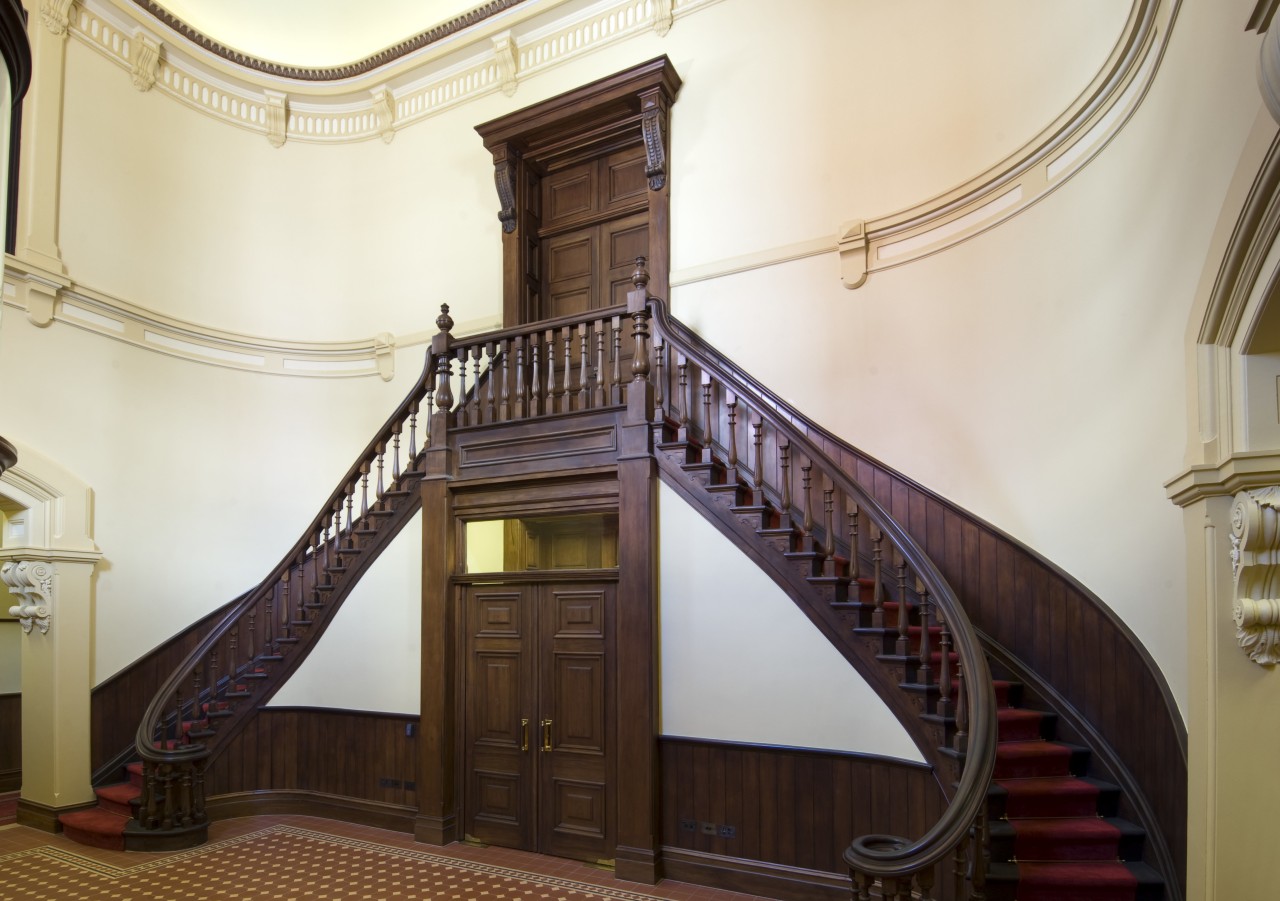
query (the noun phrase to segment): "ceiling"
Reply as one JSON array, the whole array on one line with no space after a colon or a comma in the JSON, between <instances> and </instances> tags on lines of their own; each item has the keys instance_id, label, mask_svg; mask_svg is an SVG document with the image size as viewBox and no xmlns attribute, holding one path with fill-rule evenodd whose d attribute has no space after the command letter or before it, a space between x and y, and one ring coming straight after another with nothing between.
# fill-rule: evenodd
<instances>
[{"instance_id":1,"label":"ceiling","mask_svg":"<svg viewBox=\"0 0 1280 901\"><path fill-rule=\"evenodd\" d=\"M331 67L363 60L388 47L459 16L482 4L480 0L329 0L217 0L158 0L154 3L205 36L230 49L270 62L299 67Z\"/></svg>"}]
</instances>

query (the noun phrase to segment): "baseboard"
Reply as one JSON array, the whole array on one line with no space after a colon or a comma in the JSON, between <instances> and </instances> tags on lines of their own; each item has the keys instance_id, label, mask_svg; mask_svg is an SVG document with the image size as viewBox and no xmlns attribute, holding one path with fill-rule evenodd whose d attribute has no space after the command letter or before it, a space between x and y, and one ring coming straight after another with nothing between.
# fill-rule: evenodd
<instances>
[{"instance_id":1,"label":"baseboard","mask_svg":"<svg viewBox=\"0 0 1280 901\"><path fill-rule=\"evenodd\" d=\"M96 798L93 802L62 807L53 807L20 798L17 805L16 820L18 824L49 833L57 833L62 831L58 818L60 814L72 812L91 808L97 805Z\"/></svg>"},{"instance_id":2,"label":"baseboard","mask_svg":"<svg viewBox=\"0 0 1280 901\"><path fill-rule=\"evenodd\" d=\"M664 876L668 879L790 901L848 901L852 894L851 880L848 876L665 846L662 850L662 865Z\"/></svg>"},{"instance_id":3,"label":"baseboard","mask_svg":"<svg viewBox=\"0 0 1280 901\"><path fill-rule=\"evenodd\" d=\"M314 816L394 831L412 833L417 812L414 808L361 799L300 790L270 790L227 794L207 798L205 809L210 821L257 815L289 815Z\"/></svg>"},{"instance_id":4,"label":"baseboard","mask_svg":"<svg viewBox=\"0 0 1280 901\"><path fill-rule=\"evenodd\" d=\"M21 769L12 769L8 770L0 771L0 793L3 793L20 790L21 784Z\"/></svg>"}]
</instances>

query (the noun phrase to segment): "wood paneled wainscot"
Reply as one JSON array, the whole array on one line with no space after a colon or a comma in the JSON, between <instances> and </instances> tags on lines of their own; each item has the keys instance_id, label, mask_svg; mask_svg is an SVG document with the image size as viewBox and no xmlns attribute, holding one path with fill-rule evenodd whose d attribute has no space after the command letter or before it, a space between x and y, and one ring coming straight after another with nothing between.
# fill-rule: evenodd
<instances>
[{"instance_id":1,"label":"wood paneled wainscot","mask_svg":"<svg viewBox=\"0 0 1280 901\"><path fill-rule=\"evenodd\" d=\"M21 780L21 693L0 694L0 792L16 791L20 788Z\"/></svg>"},{"instance_id":2,"label":"wood paneled wainscot","mask_svg":"<svg viewBox=\"0 0 1280 901\"><path fill-rule=\"evenodd\" d=\"M662 833L664 872L669 878L798 901L822 898L844 901L850 897L850 879L841 855L854 837L880 831L903 836L921 836L937 821L945 801L931 769L923 765L896 759L863 754L711 741L678 737L660 738L662 785Z\"/></svg>"}]
</instances>

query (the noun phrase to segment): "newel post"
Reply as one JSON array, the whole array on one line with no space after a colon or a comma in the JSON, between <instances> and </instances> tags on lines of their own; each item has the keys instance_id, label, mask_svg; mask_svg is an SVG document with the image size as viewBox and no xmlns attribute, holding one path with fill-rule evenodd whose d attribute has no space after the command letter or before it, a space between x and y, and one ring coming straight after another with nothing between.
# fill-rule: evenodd
<instances>
[{"instance_id":1,"label":"newel post","mask_svg":"<svg viewBox=\"0 0 1280 901\"><path fill-rule=\"evenodd\" d=\"M627 389L627 422L647 422L653 417L654 399L654 387L649 377L650 369L650 317L647 287L649 280L645 256L636 258L636 266L632 278L635 287L628 295L628 312L633 324L634 355L632 362L632 379Z\"/></svg>"},{"instance_id":2,"label":"newel post","mask_svg":"<svg viewBox=\"0 0 1280 901\"><path fill-rule=\"evenodd\" d=\"M450 379L452 356L452 340L450 332L455 323L449 314L449 304L441 304L441 312L436 321L439 331L432 339L431 354L436 362L435 375L434 409L430 422L430 446L445 447L448 427L453 423L453 405L454 401Z\"/></svg>"}]
</instances>

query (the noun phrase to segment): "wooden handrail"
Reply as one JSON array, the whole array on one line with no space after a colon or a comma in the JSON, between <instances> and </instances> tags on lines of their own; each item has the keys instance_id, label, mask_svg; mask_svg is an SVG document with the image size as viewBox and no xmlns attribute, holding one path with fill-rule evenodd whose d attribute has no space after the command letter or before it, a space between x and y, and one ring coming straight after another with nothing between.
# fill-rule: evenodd
<instances>
[{"instance_id":1,"label":"wooden handrail","mask_svg":"<svg viewBox=\"0 0 1280 901\"><path fill-rule=\"evenodd\" d=\"M883 880L906 879L946 859L966 838L984 810L995 762L997 725L995 695L981 640L955 593L924 550L869 492L854 480L801 429L796 428L791 416L771 399L773 394L682 324L670 317L662 299L650 298L656 333L680 354L694 361L740 399L750 400L779 434L785 437L791 455L801 454L814 463L832 484L856 502L861 515L867 515L918 576L947 623L964 675L964 687L969 714L969 737L965 753L965 764L958 786L941 818L925 835L916 840L880 835L862 836L853 842L843 857L852 870Z\"/></svg>"}]
</instances>

